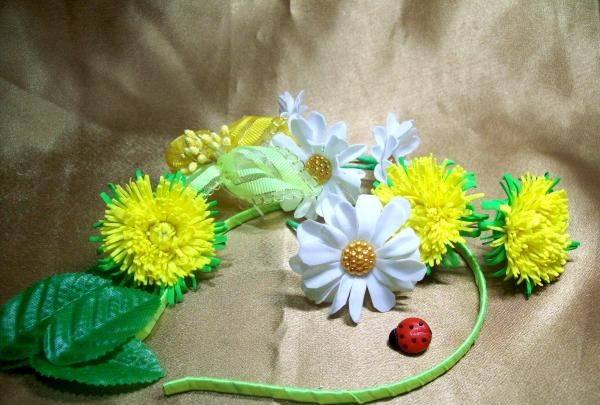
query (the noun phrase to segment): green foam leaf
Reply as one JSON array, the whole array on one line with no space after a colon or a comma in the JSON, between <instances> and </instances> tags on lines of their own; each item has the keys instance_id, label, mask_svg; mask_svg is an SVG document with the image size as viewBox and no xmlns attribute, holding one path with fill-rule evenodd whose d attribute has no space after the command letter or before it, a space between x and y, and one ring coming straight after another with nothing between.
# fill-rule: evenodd
<instances>
[{"instance_id":1,"label":"green foam leaf","mask_svg":"<svg viewBox=\"0 0 600 405\"><path fill-rule=\"evenodd\" d=\"M67 307L56 316L49 325L44 336L44 352L48 360L57 365L68 365L95 359L109 352L133 336L147 324L160 306L160 299L155 295L134 289L118 287L110 287L93 293L83 302Z\"/></svg>"},{"instance_id":2,"label":"green foam leaf","mask_svg":"<svg viewBox=\"0 0 600 405\"><path fill-rule=\"evenodd\" d=\"M7 361L12 361L26 358L40 349L41 339L47 325L51 318L64 308L87 297L91 294L110 285L110 281L90 274L82 273L68 273L54 276L38 281L4 304L0 313L0 360Z\"/></svg>"},{"instance_id":3,"label":"green foam leaf","mask_svg":"<svg viewBox=\"0 0 600 405\"><path fill-rule=\"evenodd\" d=\"M139 340L133 339L132 340L98 360L77 365L61 366L51 363L42 355L31 356L30 363L35 370L44 376L91 385L102 386L109 386L135 384L150 383L164 376L164 372L153 352Z\"/></svg>"}]
</instances>

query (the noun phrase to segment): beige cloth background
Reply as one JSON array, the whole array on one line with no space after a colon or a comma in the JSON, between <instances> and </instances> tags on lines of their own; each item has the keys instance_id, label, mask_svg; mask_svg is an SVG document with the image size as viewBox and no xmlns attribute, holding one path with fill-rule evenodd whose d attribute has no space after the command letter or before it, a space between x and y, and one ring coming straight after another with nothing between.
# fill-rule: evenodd
<instances>
[{"instance_id":1,"label":"beige cloth background","mask_svg":"<svg viewBox=\"0 0 600 405\"><path fill-rule=\"evenodd\" d=\"M0 128L1 136L0 303L41 277L61 272L82 270L95 260L94 248L87 241L93 222L102 216L103 205L98 195L108 181L123 183L140 167L157 176L166 169L162 154L169 140L186 129L217 128L245 114L276 114L278 93L306 89L306 103L330 119L347 121L351 142L371 142L370 128L383 123L389 110L404 119L413 118L423 140L418 153L450 157L477 174L480 187L490 199L502 196L498 183L504 170L516 175L529 171L563 176L561 185L569 191L572 237L581 241L559 282L535 293L529 300L494 280L489 280L489 314L478 342L457 366L432 384L389 403L600 403L600 334L598 240L600 181L600 21L598 1L558 1L474 2L381 1L363 2L263 1L93 2L15 1L0 5ZM425 369L449 354L468 334L478 307L476 290L468 270L442 271L401 300L395 310L382 315L366 307L361 324L352 327L347 312L328 320L326 306L315 307L302 296L299 277L290 271L286 261L298 249L293 234L283 226L283 213L252 222L231 233L220 272L163 317L148 341L168 373L164 380L138 391L107 396L90 396L25 372L0 374L1 402L28 404L57 403L272 404L272 400L199 393L163 398L160 383L191 374L323 388L357 388L391 382ZM394 353L386 346L387 333L401 318L414 315L424 317L434 329L434 341L426 354L413 359ZM221 193L221 209L228 214L239 210L243 205Z\"/></svg>"}]
</instances>

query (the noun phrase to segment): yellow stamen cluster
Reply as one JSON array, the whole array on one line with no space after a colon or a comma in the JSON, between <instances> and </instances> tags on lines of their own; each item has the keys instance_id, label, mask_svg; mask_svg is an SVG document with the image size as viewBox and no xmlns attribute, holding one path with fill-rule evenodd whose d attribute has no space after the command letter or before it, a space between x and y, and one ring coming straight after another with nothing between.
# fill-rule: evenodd
<instances>
[{"instance_id":1,"label":"yellow stamen cluster","mask_svg":"<svg viewBox=\"0 0 600 405\"><path fill-rule=\"evenodd\" d=\"M101 229L103 250L119 267L121 271L132 274L135 282L141 285L159 285L172 286L181 278L188 277L193 271L210 263L210 259L214 254L213 240L215 236L213 220L210 216L210 209L201 195L178 180L170 181L161 177L154 193L148 176L140 177L123 187L117 186L114 191L114 197L107 207Z\"/></svg>"},{"instance_id":2,"label":"yellow stamen cluster","mask_svg":"<svg viewBox=\"0 0 600 405\"><path fill-rule=\"evenodd\" d=\"M358 240L350 243L342 250L341 257L341 262L344 270L353 275L358 276L362 276L367 274L374 268L376 260L376 255L375 250L371 244L364 241Z\"/></svg>"},{"instance_id":3,"label":"yellow stamen cluster","mask_svg":"<svg viewBox=\"0 0 600 405\"><path fill-rule=\"evenodd\" d=\"M440 263L448 248L465 241L459 232L472 230L470 222L460 219L474 214L468 205L472 200L482 197L484 194L474 194L468 195L463 188L468 180L464 169L457 165L451 168L447 159L440 166L433 156L415 158L405 167L401 165L390 166L387 170L387 176L393 185L380 184L373 192L385 205L394 197L399 196L408 199L411 205L411 214L405 226L413 228L421 240L420 249L423 262L431 267Z\"/></svg>"},{"instance_id":4,"label":"yellow stamen cluster","mask_svg":"<svg viewBox=\"0 0 600 405\"><path fill-rule=\"evenodd\" d=\"M332 175L332 166L330 161L326 157L316 154L309 157L305 163L305 168L309 175L314 178L317 183L321 185L326 183L330 179Z\"/></svg>"},{"instance_id":5,"label":"yellow stamen cluster","mask_svg":"<svg viewBox=\"0 0 600 405\"><path fill-rule=\"evenodd\" d=\"M169 146L166 153L166 160L173 171L181 170L182 174L189 174L195 171L200 166L215 161L220 153L227 151L231 144L231 139L229 135L229 127L223 126L218 134L207 130L197 131L185 130L184 134L174 140Z\"/></svg>"},{"instance_id":6,"label":"yellow stamen cluster","mask_svg":"<svg viewBox=\"0 0 600 405\"><path fill-rule=\"evenodd\" d=\"M499 209L504 215L504 226L488 226L489 229L497 232L501 235L490 244L494 247L504 245L508 265L506 267L506 279L515 279L518 285L524 281L529 281L541 286L543 282L549 283L556 279L564 270L564 266L567 260L567 253L566 249L571 243L567 232L568 222L567 195L565 190L550 191L555 182L550 178L534 176L527 174L520 179L522 184L520 191L513 193L509 204L500 205Z\"/></svg>"}]
</instances>

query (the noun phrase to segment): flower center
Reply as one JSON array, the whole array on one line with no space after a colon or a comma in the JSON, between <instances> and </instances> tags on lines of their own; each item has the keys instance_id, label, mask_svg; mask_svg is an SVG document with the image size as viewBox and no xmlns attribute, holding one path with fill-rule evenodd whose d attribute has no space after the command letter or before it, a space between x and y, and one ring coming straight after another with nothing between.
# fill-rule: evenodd
<instances>
[{"instance_id":1,"label":"flower center","mask_svg":"<svg viewBox=\"0 0 600 405\"><path fill-rule=\"evenodd\" d=\"M332 174L332 166L330 161L326 157L316 154L309 157L305 163L305 168L310 175L316 180L318 184L324 184L331 178Z\"/></svg>"},{"instance_id":2,"label":"flower center","mask_svg":"<svg viewBox=\"0 0 600 405\"><path fill-rule=\"evenodd\" d=\"M356 276L361 276L369 273L374 268L376 259L375 250L371 244L364 241L358 240L350 243L342 250L341 257L341 262L344 269L349 273Z\"/></svg>"},{"instance_id":3,"label":"flower center","mask_svg":"<svg viewBox=\"0 0 600 405\"><path fill-rule=\"evenodd\" d=\"M171 224L167 222L160 222L153 225L152 226L147 233L150 241L155 245L162 251L166 251L170 249L172 240L176 235L176 228Z\"/></svg>"}]
</instances>

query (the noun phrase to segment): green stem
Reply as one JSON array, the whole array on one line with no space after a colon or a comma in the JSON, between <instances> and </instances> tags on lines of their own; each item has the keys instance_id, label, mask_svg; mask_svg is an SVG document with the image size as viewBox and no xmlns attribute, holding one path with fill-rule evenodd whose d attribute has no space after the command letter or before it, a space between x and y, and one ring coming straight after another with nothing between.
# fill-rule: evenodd
<instances>
[{"instance_id":1,"label":"green stem","mask_svg":"<svg viewBox=\"0 0 600 405\"><path fill-rule=\"evenodd\" d=\"M276 202L274 203L266 204L259 206L252 207L236 214L232 216L224 221L227 231L229 231L242 224L258 217L281 209L280 204Z\"/></svg>"},{"instance_id":2,"label":"green stem","mask_svg":"<svg viewBox=\"0 0 600 405\"><path fill-rule=\"evenodd\" d=\"M368 164L364 165L354 164L349 164L347 165L343 165L342 168L360 169L363 170L373 170L375 166L375 165Z\"/></svg>"},{"instance_id":3,"label":"green stem","mask_svg":"<svg viewBox=\"0 0 600 405\"><path fill-rule=\"evenodd\" d=\"M394 397L416 389L430 382L443 374L456 364L468 351L475 341L481 329L485 318L487 307L487 298L486 283L480 267L473 253L465 245L459 244L454 248L461 255L473 272L475 282L479 290L479 312L474 325L470 333L463 343L448 357L428 370L416 375L393 383L357 390L327 390L299 388L204 377L187 377L176 380L170 381L163 385L163 390L166 395L170 395L195 390L209 391L259 397L268 397L277 399L324 404L351 403L365 403L386 398Z\"/></svg>"},{"instance_id":4,"label":"green stem","mask_svg":"<svg viewBox=\"0 0 600 405\"><path fill-rule=\"evenodd\" d=\"M136 333L135 337L139 340L145 340L150 334L163 313L168 303L167 294L167 290L165 290L160 298L160 305L156 312L154 313L152 317L148 322L141 330Z\"/></svg>"}]
</instances>

